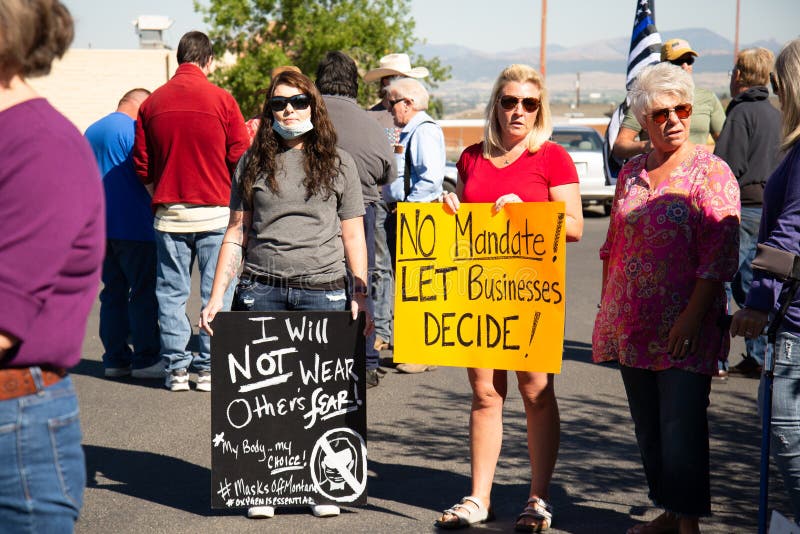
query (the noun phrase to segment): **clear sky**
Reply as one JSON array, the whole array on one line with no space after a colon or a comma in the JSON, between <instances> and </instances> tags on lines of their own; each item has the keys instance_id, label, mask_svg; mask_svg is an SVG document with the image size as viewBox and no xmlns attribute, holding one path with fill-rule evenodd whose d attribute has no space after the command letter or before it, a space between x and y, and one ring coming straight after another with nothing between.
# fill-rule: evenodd
<instances>
[{"instance_id":1,"label":"clear sky","mask_svg":"<svg viewBox=\"0 0 800 534\"><path fill-rule=\"evenodd\" d=\"M412 14L416 22L417 36L433 44L458 44L489 53L539 45L541 0L411 0ZM76 22L76 36L73 46L81 48L137 48L138 41L131 23L139 15L166 15L176 22L167 33L167 42L175 48L182 33L194 29L206 29L201 16L193 11L193 0L62 0L72 12ZM637 0L548 0L547 42L568 46L617 37L629 38ZM705 27L732 41L734 37L736 0L656 0L656 25L661 32L685 28ZM771 38L784 42L800 36L800 0L741 0L740 44Z\"/></svg>"}]
</instances>

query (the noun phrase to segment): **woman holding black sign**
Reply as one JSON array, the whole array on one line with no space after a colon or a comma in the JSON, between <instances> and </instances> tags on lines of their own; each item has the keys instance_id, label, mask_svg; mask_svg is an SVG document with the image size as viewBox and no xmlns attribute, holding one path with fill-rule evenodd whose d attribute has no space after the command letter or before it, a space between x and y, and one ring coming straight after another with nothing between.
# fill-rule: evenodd
<instances>
[{"instance_id":1,"label":"woman holding black sign","mask_svg":"<svg viewBox=\"0 0 800 534\"><path fill-rule=\"evenodd\" d=\"M458 181L455 193L445 193L441 199L455 212L461 202L492 202L497 212L507 203L560 201L566 204L566 237L568 241L578 241L582 235L583 219L577 172L571 158L563 148L548 140L552 132L552 123L544 80L534 68L524 65L511 65L502 72L495 83L487 110L484 142L470 146L462 154L458 163ZM493 519L490 503L491 488L502 441L502 407L507 394L507 372L503 370L470 368L468 375L473 394L470 422L472 493L444 512L436 522L438 528L459 528ZM549 487L559 447L560 422L552 374L517 371L517 377L526 413L528 446L531 470L531 485L526 505L516 522L516 531L537 532L550 528L553 513L549 501Z\"/></svg>"},{"instance_id":2,"label":"woman holding black sign","mask_svg":"<svg viewBox=\"0 0 800 534\"><path fill-rule=\"evenodd\" d=\"M365 303L367 288L367 256L362 219L364 212L360 183L354 162L347 153L336 148L336 135L321 96L312 81L298 72L284 71L274 78L268 91L260 125L252 145L239 162L231 188L230 221L222 244L210 300L201 313L200 327L212 334L211 322L223 306L223 295L244 260L243 273L234 298L233 309L239 311L270 311L293 310L326 311L345 310L347 277L345 259L354 281L350 306L354 320L361 309L367 313L367 332L374 328ZM333 505L314 505L312 511L316 517L337 516L340 508ZM248 509L249 518L273 517L274 508L269 505Z\"/></svg>"}]
</instances>

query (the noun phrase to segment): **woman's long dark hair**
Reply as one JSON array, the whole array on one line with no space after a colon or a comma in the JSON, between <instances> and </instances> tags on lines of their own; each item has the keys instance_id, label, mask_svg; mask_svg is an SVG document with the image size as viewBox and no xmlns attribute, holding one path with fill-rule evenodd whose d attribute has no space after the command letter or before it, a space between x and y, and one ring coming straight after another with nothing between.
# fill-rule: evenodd
<instances>
[{"instance_id":1,"label":"woman's long dark hair","mask_svg":"<svg viewBox=\"0 0 800 534\"><path fill-rule=\"evenodd\" d=\"M275 194L279 194L279 185L276 179L276 157L284 148L282 139L272 128L274 118L269 106L269 100L278 85L288 85L309 96L311 107L311 118L314 128L303 136L304 170L305 177L303 183L306 188L307 198L318 195L325 199L335 193L334 182L341 169L341 160L336 150L337 137L321 95L311 80L303 74L292 71L284 71L273 79L267 93L262 112L261 123L251 146L247 153L241 184L240 194L252 207L253 195L253 186L261 175L265 176L267 186Z\"/></svg>"}]
</instances>

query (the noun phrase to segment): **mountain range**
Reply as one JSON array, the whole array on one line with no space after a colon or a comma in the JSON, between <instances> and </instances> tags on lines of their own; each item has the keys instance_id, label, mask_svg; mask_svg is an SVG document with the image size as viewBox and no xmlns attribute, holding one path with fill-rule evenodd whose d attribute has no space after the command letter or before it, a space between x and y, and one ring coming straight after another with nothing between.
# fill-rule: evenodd
<instances>
[{"instance_id":1,"label":"mountain range","mask_svg":"<svg viewBox=\"0 0 800 534\"><path fill-rule=\"evenodd\" d=\"M583 103L608 104L611 110L624 97L629 38L619 37L584 43L578 46L566 47L556 44L547 44L547 84L552 102L574 104L577 98L576 89L578 78ZM435 97L444 103L445 118L482 117L482 111L494 80L502 69L511 63L524 63L539 67L539 48L533 47L495 53L489 53L458 45L438 44L418 44L413 51L425 57L438 57L443 64L451 67L451 79L439 84L433 92ZM727 96L729 80L728 73L734 64L733 42L706 28L687 28L661 33L662 41L678 37L686 39L699 54L693 70L695 83L717 93L720 97ZM784 44L772 39L740 44L740 49L760 46L778 53Z\"/></svg>"},{"instance_id":2,"label":"mountain range","mask_svg":"<svg viewBox=\"0 0 800 534\"><path fill-rule=\"evenodd\" d=\"M437 56L443 64L451 66L452 80L471 80L494 79L505 66L512 63L526 63L539 66L539 47L533 47L495 53L488 53L457 45L419 44L414 51L426 57ZM589 42L570 47L548 44L547 51L547 74L561 74L581 72L596 72L625 73L630 38L618 37L609 39ZM662 41L677 37L687 39L700 56L695 65L694 73L715 72L727 72L733 65L733 42L705 28L688 28L661 33ZM740 44L740 49L758 46L768 48L777 54L783 44L771 39L752 43Z\"/></svg>"}]
</instances>

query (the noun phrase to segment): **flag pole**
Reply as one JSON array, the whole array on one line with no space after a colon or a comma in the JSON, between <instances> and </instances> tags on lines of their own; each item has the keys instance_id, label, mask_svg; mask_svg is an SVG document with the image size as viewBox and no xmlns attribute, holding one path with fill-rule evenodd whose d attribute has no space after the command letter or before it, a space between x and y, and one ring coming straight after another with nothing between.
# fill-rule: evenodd
<instances>
[{"instance_id":1,"label":"flag pole","mask_svg":"<svg viewBox=\"0 0 800 534\"><path fill-rule=\"evenodd\" d=\"M541 0L541 25L540 48L540 71L542 78L546 78L546 27L547 5L547 0Z\"/></svg>"},{"instance_id":2,"label":"flag pole","mask_svg":"<svg viewBox=\"0 0 800 534\"><path fill-rule=\"evenodd\" d=\"M735 28L734 51L734 63L738 57L739 49L739 38L740 16L740 0L736 0L736 11Z\"/></svg>"}]
</instances>

